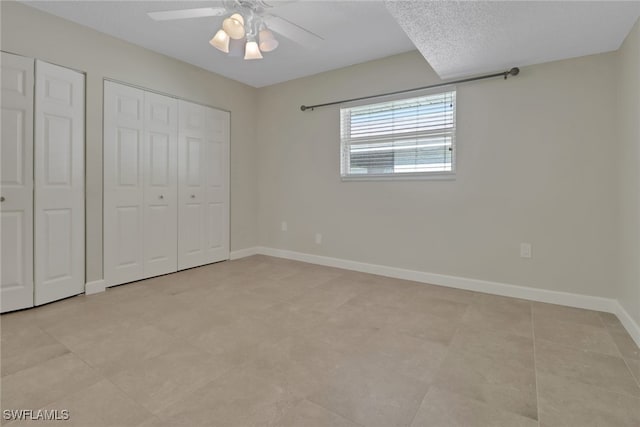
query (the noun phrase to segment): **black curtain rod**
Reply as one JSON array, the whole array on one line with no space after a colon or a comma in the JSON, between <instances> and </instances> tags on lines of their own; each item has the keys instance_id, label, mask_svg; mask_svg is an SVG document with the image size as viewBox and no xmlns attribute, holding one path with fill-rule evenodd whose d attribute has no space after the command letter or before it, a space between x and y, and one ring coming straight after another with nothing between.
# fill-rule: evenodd
<instances>
[{"instance_id":1,"label":"black curtain rod","mask_svg":"<svg viewBox=\"0 0 640 427\"><path fill-rule=\"evenodd\" d=\"M405 93L451 85L498 77L504 77L505 81L510 76L517 76L520 70L516 66L507 71L498 73L474 77L459 80L444 82L427 86L416 88L403 90L381 94L361 97L343 100L308 106L304 105L300 107L301 111L311 110L312 111L317 108L341 104L356 101L374 98Z\"/></svg>"}]
</instances>

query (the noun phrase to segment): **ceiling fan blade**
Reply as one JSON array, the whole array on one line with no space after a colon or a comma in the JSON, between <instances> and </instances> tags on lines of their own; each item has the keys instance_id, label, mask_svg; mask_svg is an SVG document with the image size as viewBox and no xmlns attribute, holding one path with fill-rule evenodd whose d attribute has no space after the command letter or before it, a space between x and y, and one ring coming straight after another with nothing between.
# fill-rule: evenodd
<instances>
[{"instance_id":1,"label":"ceiling fan blade","mask_svg":"<svg viewBox=\"0 0 640 427\"><path fill-rule=\"evenodd\" d=\"M318 35L295 24L281 17L274 15L266 15L263 19L268 28L293 41L305 47L312 48L318 47L324 39Z\"/></svg>"},{"instance_id":2,"label":"ceiling fan blade","mask_svg":"<svg viewBox=\"0 0 640 427\"><path fill-rule=\"evenodd\" d=\"M258 0L258 2L266 8L271 8L280 6L285 5L291 3L295 3L299 1L300 0Z\"/></svg>"},{"instance_id":3,"label":"ceiling fan blade","mask_svg":"<svg viewBox=\"0 0 640 427\"><path fill-rule=\"evenodd\" d=\"M151 18L157 21L174 20L182 19L203 17L220 16L226 14L226 9L222 7L208 7L204 8L186 9L178 10L158 11L146 13Z\"/></svg>"}]
</instances>

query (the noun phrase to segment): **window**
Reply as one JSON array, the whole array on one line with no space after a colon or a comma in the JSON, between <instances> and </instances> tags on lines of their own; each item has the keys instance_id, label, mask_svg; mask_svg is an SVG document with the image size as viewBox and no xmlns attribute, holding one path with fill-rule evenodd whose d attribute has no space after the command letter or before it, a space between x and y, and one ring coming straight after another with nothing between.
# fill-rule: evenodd
<instances>
[{"instance_id":1,"label":"window","mask_svg":"<svg viewBox=\"0 0 640 427\"><path fill-rule=\"evenodd\" d=\"M451 89L449 91L427 95L409 99L402 99L341 109L341 176L346 179L353 178L422 177L452 174L454 170L455 112L456 91Z\"/></svg>"}]
</instances>

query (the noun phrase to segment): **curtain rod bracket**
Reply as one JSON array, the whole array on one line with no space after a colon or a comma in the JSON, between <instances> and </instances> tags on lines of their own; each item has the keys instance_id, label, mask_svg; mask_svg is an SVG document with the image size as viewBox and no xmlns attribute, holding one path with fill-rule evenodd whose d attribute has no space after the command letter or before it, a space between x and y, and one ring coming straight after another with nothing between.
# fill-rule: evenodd
<instances>
[{"instance_id":1,"label":"curtain rod bracket","mask_svg":"<svg viewBox=\"0 0 640 427\"><path fill-rule=\"evenodd\" d=\"M510 70L498 73L480 76L472 77L464 79L439 83L428 86L412 89L401 90L383 94L366 96L362 97L313 105L309 106L305 105L300 105L300 110L304 112L308 110L314 111L316 107L320 108L321 107L331 106L351 102L375 98L412 92L433 88L474 81L503 76L505 80L510 76L517 76L521 70L517 67L510 68Z\"/></svg>"}]
</instances>

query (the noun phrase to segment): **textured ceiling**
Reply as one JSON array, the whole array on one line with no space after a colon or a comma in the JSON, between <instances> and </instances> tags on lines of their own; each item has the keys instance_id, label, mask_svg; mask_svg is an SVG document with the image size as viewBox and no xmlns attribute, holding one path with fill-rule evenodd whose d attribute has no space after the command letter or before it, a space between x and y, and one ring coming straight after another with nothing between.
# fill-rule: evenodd
<instances>
[{"instance_id":1,"label":"textured ceiling","mask_svg":"<svg viewBox=\"0 0 640 427\"><path fill-rule=\"evenodd\" d=\"M389 11L393 15L422 54L442 79L446 79L487 72L499 71L515 66L521 66L617 50L640 15L640 1L495 1L389 1L385 2Z\"/></svg>"},{"instance_id":2,"label":"textured ceiling","mask_svg":"<svg viewBox=\"0 0 640 427\"><path fill-rule=\"evenodd\" d=\"M256 87L264 86L412 50L417 48L442 79L447 79L562 59L617 50L640 14L640 0L632 1L400 1L312 1L302 0L277 4L279 0L266 0L276 6L268 11L310 30L324 39L316 48L311 49L279 36L280 47L260 61L245 61L240 58L231 58L211 47L207 42L220 26L223 16L158 22L151 20L145 13L152 11L221 6L222 1L40 1L21 0L26 4L144 47Z\"/></svg>"},{"instance_id":3,"label":"textured ceiling","mask_svg":"<svg viewBox=\"0 0 640 427\"><path fill-rule=\"evenodd\" d=\"M228 57L209 45L208 41L220 27L223 17L211 17L159 22L151 20L146 13L153 11L222 6L222 1L23 1L25 4L152 50L256 87L264 86L416 49L404 32L387 11L382 1L301 1L278 4L278 0L269 0L277 6L268 11L311 31L324 39L315 49L309 49L283 37L278 37L281 45L273 52L265 54L262 61L249 61Z\"/></svg>"}]
</instances>

